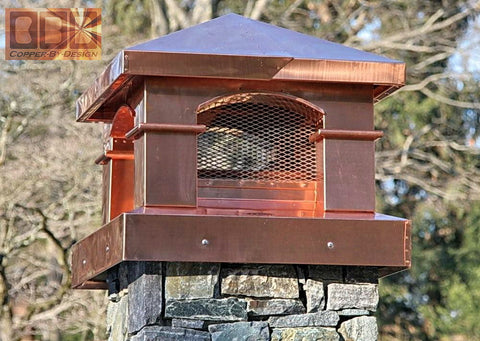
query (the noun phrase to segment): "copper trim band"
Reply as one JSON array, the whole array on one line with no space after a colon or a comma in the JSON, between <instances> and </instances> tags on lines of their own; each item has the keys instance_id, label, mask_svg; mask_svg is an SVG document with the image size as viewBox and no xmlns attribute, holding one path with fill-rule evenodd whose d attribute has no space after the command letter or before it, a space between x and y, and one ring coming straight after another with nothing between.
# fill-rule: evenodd
<instances>
[{"instance_id":1,"label":"copper trim band","mask_svg":"<svg viewBox=\"0 0 480 341\"><path fill-rule=\"evenodd\" d=\"M125 137L129 139L130 138L137 139L146 132L167 132L190 133L196 133L194 134L202 133L206 131L206 125L194 125L172 124L165 124L145 123L141 123L125 134Z\"/></svg>"},{"instance_id":2,"label":"copper trim band","mask_svg":"<svg viewBox=\"0 0 480 341\"><path fill-rule=\"evenodd\" d=\"M387 274L396 271L410 267L405 255L405 238L410 236L410 231L406 227L406 220L393 217L373 214L369 216L361 215L326 218L255 216L246 216L198 214L187 209L188 213L155 211L148 213L125 213L121 214L72 247L72 287L77 288L87 281L103 281L107 270L124 261L202 262L235 263L345 265L387 267ZM207 239L209 244L202 244L202 239ZM335 243L333 248L328 246L329 242ZM365 248L373 251L364 253ZM141 211L150 208L140 207ZM91 282L85 285L95 285Z\"/></svg>"},{"instance_id":3,"label":"copper trim band","mask_svg":"<svg viewBox=\"0 0 480 341\"><path fill-rule=\"evenodd\" d=\"M354 140L374 141L380 138L384 135L383 131L368 131L346 130L328 130L319 130L311 135L310 134L309 141L312 142L316 142L324 139Z\"/></svg>"},{"instance_id":4,"label":"copper trim band","mask_svg":"<svg viewBox=\"0 0 480 341\"><path fill-rule=\"evenodd\" d=\"M132 160L134 159L134 156L133 151L129 153L130 152L118 151L107 151L106 156L107 157L111 159Z\"/></svg>"}]
</instances>

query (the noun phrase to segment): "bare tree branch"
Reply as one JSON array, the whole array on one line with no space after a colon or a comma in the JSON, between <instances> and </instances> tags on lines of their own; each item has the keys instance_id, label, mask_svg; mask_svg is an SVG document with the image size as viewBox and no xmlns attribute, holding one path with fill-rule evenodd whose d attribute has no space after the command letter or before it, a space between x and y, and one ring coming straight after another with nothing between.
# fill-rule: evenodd
<instances>
[{"instance_id":1,"label":"bare tree branch","mask_svg":"<svg viewBox=\"0 0 480 341\"><path fill-rule=\"evenodd\" d=\"M271 1L272 0L257 0L250 14L249 15L250 18L255 20L259 20L265 9Z\"/></svg>"},{"instance_id":2,"label":"bare tree branch","mask_svg":"<svg viewBox=\"0 0 480 341\"><path fill-rule=\"evenodd\" d=\"M447 104L456 107L464 108L468 109L472 108L473 109L480 109L480 103L476 102L469 102L454 100L434 92L425 87L419 90L427 96L439 102Z\"/></svg>"}]
</instances>

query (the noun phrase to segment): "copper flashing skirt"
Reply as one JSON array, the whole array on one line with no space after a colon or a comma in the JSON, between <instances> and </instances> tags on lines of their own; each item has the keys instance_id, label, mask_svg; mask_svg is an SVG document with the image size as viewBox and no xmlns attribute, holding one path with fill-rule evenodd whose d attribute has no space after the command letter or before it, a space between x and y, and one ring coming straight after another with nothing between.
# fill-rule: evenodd
<instances>
[{"instance_id":1,"label":"copper flashing skirt","mask_svg":"<svg viewBox=\"0 0 480 341\"><path fill-rule=\"evenodd\" d=\"M261 216L242 217L215 215L192 214L187 211L183 214L123 213L94 233L84 239L74 246L72 258L73 272L72 287L105 289L106 270L124 261L170 261L193 262L262 263L351 265L379 267L381 275L386 275L408 268L410 264L410 224L408 220L377 214L334 214L326 218L265 217Z\"/></svg>"}]
</instances>

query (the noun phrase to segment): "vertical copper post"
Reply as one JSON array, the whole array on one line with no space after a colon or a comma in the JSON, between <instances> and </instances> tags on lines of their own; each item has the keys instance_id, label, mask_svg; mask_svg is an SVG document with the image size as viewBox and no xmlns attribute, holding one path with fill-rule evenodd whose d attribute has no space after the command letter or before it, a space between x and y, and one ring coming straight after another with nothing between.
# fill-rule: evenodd
<instances>
[{"instance_id":1,"label":"vertical copper post","mask_svg":"<svg viewBox=\"0 0 480 341\"><path fill-rule=\"evenodd\" d=\"M145 95L143 107L144 112L143 121L132 134L137 138L135 142L135 157L137 161L135 185L135 206L168 206L195 207L197 203L197 129L191 129L196 123L195 109L198 104L187 94L182 94L182 87L168 87L161 79L151 78L146 78L144 83Z\"/></svg>"}]
</instances>

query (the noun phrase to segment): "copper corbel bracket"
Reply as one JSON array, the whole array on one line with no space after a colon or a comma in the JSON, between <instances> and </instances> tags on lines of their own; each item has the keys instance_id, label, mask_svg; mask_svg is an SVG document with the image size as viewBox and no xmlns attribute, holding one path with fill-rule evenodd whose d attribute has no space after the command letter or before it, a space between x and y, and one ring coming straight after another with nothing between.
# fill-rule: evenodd
<instances>
[{"instance_id":1,"label":"copper corbel bracket","mask_svg":"<svg viewBox=\"0 0 480 341\"><path fill-rule=\"evenodd\" d=\"M309 141L313 143L325 139L353 140L370 141L374 141L382 137L385 134L381 131L368 131L346 130L333 130L321 129L309 136Z\"/></svg>"}]
</instances>

